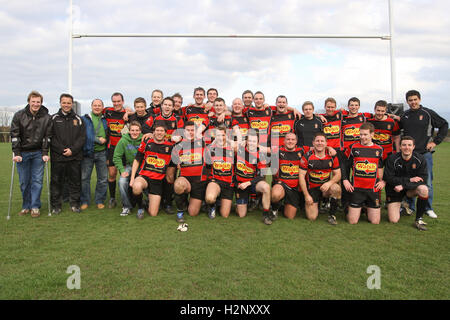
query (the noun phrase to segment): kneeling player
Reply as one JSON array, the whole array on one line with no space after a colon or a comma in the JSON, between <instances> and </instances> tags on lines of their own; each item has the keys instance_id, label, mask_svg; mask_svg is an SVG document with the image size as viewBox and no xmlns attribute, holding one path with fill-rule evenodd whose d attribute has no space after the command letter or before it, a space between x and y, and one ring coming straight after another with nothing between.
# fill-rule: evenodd
<instances>
[{"instance_id":1,"label":"kneeling player","mask_svg":"<svg viewBox=\"0 0 450 320\"><path fill-rule=\"evenodd\" d=\"M426 184L428 176L427 169L427 163L425 159L420 153L414 152L415 144L414 138L407 136L401 137L400 148L400 152L389 156L386 160L385 164L384 179L386 182L386 201L388 205L388 213L389 221L396 224L400 218L400 210L401 202L404 196L413 197L418 196L415 226L420 230L426 230L425 223L422 218L428 203L428 188Z\"/></svg>"},{"instance_id":2,"label":"kneeling player","mask_svg":"<svg viewBox=\"0 0 450 320\"><path fill-rule=\"evenodd\" d=\"M327 140L324 133L320 132L315 134L312 144L314 148L309 151L302 157L300 165L300 187L305 197L305 207L306 217L310 220L316 220L319 213L318 203L323 198L330 198L330 209L328 221L332 226L337 224L335 213L337 209L338 202L341 196L341 189L339 184L341 176L338 158L331 156L326 152Z\"/></svg>"},{"instance_id":3,"label":"kneeling player","mask_svg":"<svg viewBox=\"0 0 450 320\"><path fill-rule=\"evenodd\" d=\"M137 214L138 219L144 218L144 211L142 201L142 193L144 189L148 188L149 194L149 205L148 212L152 217L158 214L162 193L162 181L166 176L166 172L168 177L173 175L175 168L171 162L171 154L173 146L171 142L165 141L166 129L164 125L156 125L154 130L153 139L144 140L141 144L137 152L136 157L133 163L130 184L133 190L133 194L136 198L139 208Z\"/></svg>"},{"instance_id":4,"label":"kneeling player","mask_svg":"<svg viewBox=\"0 0 450 320\"><path fill-rule=\"evenodd\" d=\"M184 139L178 144L174 148L172 152L172 162L180 167L180 176L176 179L174 184L175 200L178 209L177 216L177 221L180 223L184 222L183 215L187 209L190 216L197 216L200 211L206 188L206 181L202 181L202 171L204 164L203 158L205 146L205 142L201 139L196 138L195 131L195 122L189 121L185 123L184 135ZM190 196L188 204L188 194Z\"/></svg>"},{"instance_id":5,"label":"kneeling player","mask_svg":"<svg viewBox=\"0 0 450 320\"><path fill-rule=\"evenodd\" d=\"M264 170L266 166L266 161L260 158L260 153L258 149L258 138L256 134L249 134L247 138L246 146L242 147L238 147L236 161L235 172L236 170L236 209L239 217L245 217L247 213L247 206L249 199L250 193L258 193L262 194L262 203L265 217L269 215L270 203L270 186L264 179Z\"/></svg>"},{"instance_id":6,"label":"kneeling player","mask_svg":"<svg viewBox=\"0 0 450 320\"><path fill-rule=\"evenodd\" d=\"M303 148L297 146L297 136L291 132L285 135L284 146L278 150L274 150L277 148L272 148L272 162L271 160L273 166L276 161L275 160L274 154L278 154L278 163L277 172L273 177L272 192L271 199L273 212L270 218L272 220L276 218L279 206L279 202L284 198L284 214L287 218L292 219L295 217L298 209L301 205L301 196L299 188L299 173L300 161L304 154Z\"/></svg>"},{"instance_id":7,"label":"kneeling player","mask_svg":"<svg viewBox=\"0 0 450 320\"><path fill-rule=\"evenodd\" d=\"M349 223L354 224L358 223L363 205L367 208L367 217L372 224L379 224L381 215L380 204L380 192L384 187L386 183L382 180L383 174L383 163L382 158L383 150L381 146L373 143L374 127L371 123L363 123L360 128L360 141L353 144L346 151L346 155L348 159L348 164L352 166L353 176L353 182L349 182L348 172L351 170L342 170L344 187L350 194L350 202L347 217Z\"/></svg>"},{"instance_id":8,"label":"kneeling player","mask_svg":"<svg viewBox=\"0 0 450 320\"><path fill-rule=\"evenodd\" d=\"M220 212L223 217L228 217L230 213L231 209L234 192L233 175L234 177L234 151L233 147L227 138L226 127L218 127L215 132L215 141L205 149L205 163L203 175L207 181L210 181L207 186L206 190L205 201L209 207L208 212L209 218L214 219L216 215L216 202L217 198L221 198Z\"/></svg>"}]
</instances>

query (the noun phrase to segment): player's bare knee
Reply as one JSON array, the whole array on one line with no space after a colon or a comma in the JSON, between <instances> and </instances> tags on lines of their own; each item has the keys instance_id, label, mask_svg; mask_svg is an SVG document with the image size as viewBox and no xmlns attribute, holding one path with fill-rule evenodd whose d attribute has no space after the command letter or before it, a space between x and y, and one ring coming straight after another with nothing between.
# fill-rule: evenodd
<instances>
[{"instance_id":1,"label":"player's bare knee","mask_svg":"<svg viewBox=\"0 0 450 320\"><path fill-rule=\"evenodd\" d=\"M427 186L425 185L419 185L417 188L418 197L419 196L423 198L427 198L429 195L429 191Z\"/></svg>"}]
</instances>

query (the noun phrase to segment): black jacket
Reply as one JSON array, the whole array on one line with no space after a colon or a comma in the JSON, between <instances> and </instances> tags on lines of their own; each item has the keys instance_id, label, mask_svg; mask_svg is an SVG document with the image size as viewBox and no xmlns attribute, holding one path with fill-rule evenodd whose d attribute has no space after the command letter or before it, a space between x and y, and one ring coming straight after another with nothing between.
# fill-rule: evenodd
<instances>
[{"instance_id":1,"label":"black jacket","mask_svg":"<svg viewBox=\"0 0 450 320\"><path fill-rule=\"evenodd\" d=\"M12 144L12 150L15 156L21 156L21 152L28 151L37 151L42 150L42 155L48 155L50 131L51 128L50 123L51 118L46 107L42 106L34 117L32 113L31 114L29 104L24 109L20 110L14 114L11 125L11 132L10 132Z\"/></svg>"},{"instance_id":2,"label":"black jacket","mask_svg":"<svg viewBox=\"0 0 450 320\"><path fill-rule=\"evenodd\" d=\"M426 184L428 178L427 163L423 155L414 151L410 160L407 161L403 159L400 152L391 155L386 159L383 177L387 184L387 188L393 188L398 185L402 185L405 189L409 190L413 189L422 184ZM424 180L421 182L411 182L410 178L418 176Z\"/></svg>"},{"instance_id":3,"label":"black jacket","mask_svg":"<svg viewBox=\"0 0 450 320\"><path fill-rule=\"evenodd\" d=\"M86 137L86 131L85 126L81 118L72 110L68 115L64 115L61 109L51 117L51 161L58 161L83 160L83 147ZM72 152L72 156L64 156L63 153L65 148L70 148Z\"/></svg>"},{"instance_id":4,"label":"black jacket","mask_svg":"<svg viewBox=\"0 0 450 320\"><path fill-rule=\"evenodd\" d=\"M404 113L401 117L400 126L403 130L403 135L408 136L412 136L415 140L415 151L422 154L427 152L426 146L431 140L437 145L441 143L447 135L448 129L448 122L437 114L437 113L430 109L420 106L419 110L414 110L410 109L404 112ZM433 137L435 127L438 128L438 132L436 136Z\"/></svg>"}]
</instances>

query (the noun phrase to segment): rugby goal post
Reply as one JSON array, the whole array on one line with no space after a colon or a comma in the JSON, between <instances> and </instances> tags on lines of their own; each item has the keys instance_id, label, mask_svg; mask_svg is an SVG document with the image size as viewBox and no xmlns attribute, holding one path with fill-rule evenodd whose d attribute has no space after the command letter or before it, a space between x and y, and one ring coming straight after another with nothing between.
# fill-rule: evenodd
<instances>
[{"instance_id":1,"label":"rugby goal post","mask_svg":"<svg viewBox=\"0 0 450 320\"><path fill-rule=\"evenodd\" d=\"M387 40L390 44L390 62L391 84L391 103L396 103L396 78L395 63L393 41L393 20L391 0L388 0L389 28L389 35L367 35L345 34L341 35L329 34L166 34L144 33L93 33L77 34L73 33L73 0L70 0L70 25L69 50L68 73L68 91L71 95L72 91L73 59L73 39L90 38L175 38L249 38L272 39L298 39L302 38L307 39L364 39Z\"/></svg>"}]
</instances>

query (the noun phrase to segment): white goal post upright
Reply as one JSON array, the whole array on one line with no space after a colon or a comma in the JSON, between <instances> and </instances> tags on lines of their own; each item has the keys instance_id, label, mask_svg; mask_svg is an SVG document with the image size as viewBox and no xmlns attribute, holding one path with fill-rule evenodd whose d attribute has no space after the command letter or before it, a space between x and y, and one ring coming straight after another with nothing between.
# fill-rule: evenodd
<instances>
[{"instance_id":1,"label":"white goal post upright","mask_svg":"<svg viewBox=\"0 0 450 320\"><path fill-rule=\"evenodd\" d=\"M390 41L390 58L391 80L391 103L395 103L396 80L395 73L395 63L392 36L393 32L392 11L391 0L388 0L389 10L389 35L354 35L350 34L344 35L322 34L236 34L164 34L142 33L98 33L76 34L73 33L73 20L72 12L73 0L70 0L70 31L68 77L68 87L69 93L72 93L72 87L73 65L72 59L73 51L73 39L86 38L172 38L249 38L272 39L286 39L290 38L295 39L303 38L310 39L371 39L386 40Z\"/></svg>"}]
</instances>

